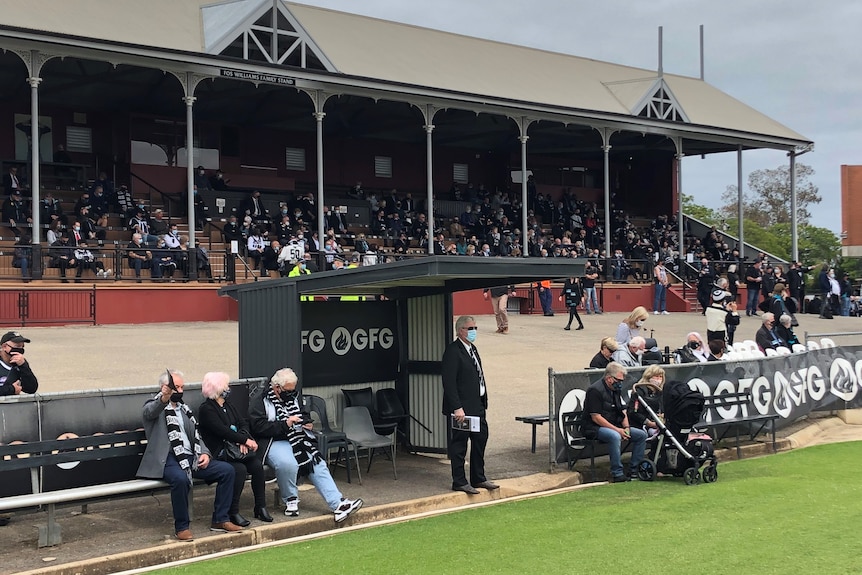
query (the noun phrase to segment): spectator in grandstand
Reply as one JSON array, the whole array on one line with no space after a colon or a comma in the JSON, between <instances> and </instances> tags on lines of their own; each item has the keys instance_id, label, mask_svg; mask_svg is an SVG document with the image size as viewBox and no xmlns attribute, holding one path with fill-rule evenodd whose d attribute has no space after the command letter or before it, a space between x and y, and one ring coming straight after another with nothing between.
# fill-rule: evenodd
<instances>
[{"instance_id":1,"label":"spectator in grandstand","mask_svg":"<svg viewBox=\"0 0 862 575\"><path fill-rule=\"evenodd\" d=\"M760 289L762 282L762 273L761 269L762 263L760 260L756 260L746 269L745 276L745 280L747 292L746 314L747 318L753 315L757 315L757 305L759 297Z\"/></svg>"},{"instance_id":2,"label":"spectator in grandstand","mask_svg":"<svg viewBox=\"0 0 862 575\"><path fill-rule=\"evenodd\" d=\"M210 178L210 186L213 190L218 191L224 191L229 189L229 179L225 179L224 174L221 170L216 170L215 174Z\"/></svg>"},{"instance_id":3,"label":"spectator in grandstand","mask_svg":"<svg viewBox=\"0 0 862 575\"><path fill-rule=\"evenodd\" d=\"M642 306L637 306L627 317L624 321L619 324L616 334L616 341L622 346L626 344L633 338L641 335L645 322L649 316L647 310Z\"/></svg>"},{"instance_id":4,"label":"spectator in grandstand","mask_svg":"<svg viewBox=\"0 0 862 575\"><path fill-rule=\"evenodd\" d=\"M277 240L272 240L264 249L261 256L261 267L264 273L266 273L273 277L275 273L280 271L278 259L281 251L281 246Z\"/></svg>"},{"instance_id":5,"label":"spectator in grandstand","mask_svg":"<svg viewBox=\"0 0 862 575\"><path fill-rule=\"evenodd\" d=\"M253 224L263 230L268 230L271 223L269 211L264 205L259 190L254 190L244 199L240 203L237 210L240 215L252 217Z\"/></svg>"},{"instance_id":6,"label":"spectator in grandstand","mask_svg":"<svg viewBox=\"0 0 862 575\"><path fill-rule=\"evenodd\" d=\"M231 522L241 527L247 527L251 522L239 513L240 499L247 476L251 474L251 484L254 497L254 517L265 522L274 521L266 508L265 476L262 462L263 454L258 452L258 445L251 435L247 414L238 409L229 399L231 392L228 373L210 372L203 376L201 392L205 399L199 408L200 430L201 438L218 460L224 461L233 467L235 476L233 495L228 513ZM225 448L228 443L233 444L239 451L240 460L236 453Z\"/></svg>"},{"instance_id":7,"label":"spectator in grandstand","mask_svg":"<svg viewBox=\"0 0 862 575\"><path fill-rule=\"evenodd\" d=\"M655 293L654 298L654 314L658 314L669 315L666 309L666 301L667 291L669 283L668 274L666 269L664 260L659 259L653 270L654 284Z\"/></svg>"},{"instance_id":8,"label":"spectator in grandstand","mask_svg":"<svg viewBox=\"0 0 862 575\"><path fill-rule=\"evenodd\" d=\"M26 283L31 282L32 257L32 253L31 238L27 233L18 238L14 245L14 249L12 259L12 267L21 269L22 280Z\"/></svg>"},{"instance_id":9,"label":"spectator in grandstand","mask_svg":"<svg viewBox=\"0 0 862 575\"><path fill-rule=\"evenodd\" d=\"M101 185L95 185L93 191L93 193L90 199L90 212L96 221L109 213L109 200Z\"/></svg>"},{"instance_id":10,"label":"spectator in grandstand","mask_svg":"<svg viewBox=\"0 0 862 575\"><path fill-rule=\"evenodd\" d=\"M698 332L689 332L686 337L686 342L684 346L677 351L677 363L683 363L706 362L708 359L709 351L703 339Z\"/></svg>"},{"instance_id":11,"label":"spectator in grandstand","mask_svg":"<svg viewBox=\"0 0 862 575\"><path fill-rule=\"evenodd\" d=\"M109 269L106 270L103 262L95 257L88 247L87 241L82 239L74 251L74 257L77 262L76 279L76 283L80 283L83 271L86 269L91 271L98 277L105 279L109 277L113 270Z\"/></svg>"},{"instance_id":12,"label":"spectator in grandstand","mask_svg":"<svg viewBox=\"0 0 862 575\"><path fill-rule=\"evenodd\" d=\"M191 541L194 537L190 529L189 497L193 479L198 479L217 484L210 530L221 532L239 532L242 528L230 521L229 510L233 494L235 477L234 469L226 462L215 460L206 444L201 440L198 423L192 411L183 401L184 378L182 372L175 370L168 370L159 377L160 392L144 404L142 415L147 439L146 449L137 472L138 477L164 480L171 485L171 498L176 538L181 541Z\"/></svg>"},{"instance_id":13,"label":"spectator in grandstand","mask_svg":"<svg viewBox=\"0 0 862 575\"><path fill-rule=\"evenodd\" d=\"M168 233L171 228L171 226L164 216L163 210L159 209L154 210L152 219L149 223L151 233L156 236L162 236Z\"/></svg>"},{"instance_id":14,"label":"spectator in grandstand","mask_svg":"<svg viewBox=\"0 0 862 575\"><path fill-rule=\"evenodd\" d=\"M134 269L137 283L141 283L141 269L150 269L152 279L157 279L161 278L161 269L159 265L154 265L152 253L143 242L142 236L138 233L134 233L131 241L127 247L127 255L129 267Z\"/></svg>"},{"instance_id":15,"label":"spectator in grandstand","mask_svg":"<svg viewBox=\"0 0 862 575\"><path fill-rule=\"evenodd\" d=\"M715 272L708 259L702 258L700 264L700 268L698 272L697 287L697 298L702 310L702 315L705 315L705 311L711 302L711 295L715 278Z\"/></svg>"},{"instance_id":16,"label":"spectator in grandstand","mask_svg":"<svg viewBox=\"0 0 862 575\"><path fill-rule=\"evenodd\" d=\"M150 233L149 219L144 208L139 207L135 210L135 214L129 221L128 227L136 234L140 235L144 244L151 247L156 245L158 241L158 237Z\"/></svg>"},{"instance_id":17,"label":"spectator in grandstand","mask_svg":"<svg viewBox=\"0 0 862 575\"><path fill-rule=\"evenodd\" d=\"M241 245L243 244L242 239L242 234L240 229L240 225L235 214L231 214L228 219L228 221L224 226L222 232L224 243L228 244L229 248L231 241L236 241Z\"/></svg>"},{"instance_id":18,"label":"spectator in grandstand","mask_svg":"<svg viewBox=\"0 0 862 575\"><path fill-rule=\"evenodd\" d=\"M275 372L266 391L253 396L249 410L251 432L258 439L259 449L266 461L275 471L281 497L285 505L285 515L289 517L299 516L299 495L297 487L297 476L306 477L315 487L333 513L335 522L340 523L362 507L362 499L351 500L344 497L331 476L325 460L318 451L312 424L302 410L300 397L297 389L298 377L291 368L284 368Z\"/></svg>"},{"instance_id":19,"label":"spectator in grandstand","mask_svg":"<svg viewBox=\"0 0 862 575\"><path fill-rule=\"evenodd\" d=\"M266 246L265 240L259 228L255 226L251 230L246 243L248 258L252 260L253 264L253 269L257 270L261 270L261 261L263 252Z\"/></svg>"},{"instance_id":20,"label":"spectator in grandstand","mask_svg":"<svg viewBox=\"0 0 862 575\"><path fill-rule=\"evenodd\" d=\"M205 168L200 164L196 169L193 182L195 187L200 191L212 191L211 179L207 176Z\"/></svg>"},{"instance_id":21,"label":"spectator in grandstand","mask_svg":"<svg viewBox=\"0 0 862 575\"><path fill-rule=\"evenodd\" d=\"M54 244L60 237L63 233L63 225L59 218L50 222L48 229L46 233L46 241L48 246Z\"/></svg>"},{"instance_id":22,"label":"spectator in grandstand","mask_svg":"<svg viewBox=\"0 0 862 575\"><path fill-rule=\"evenodd\" d=\"M2 208L2 215L4 222L9 225L13 234L19 237L23 235L22 230L17 227L19 224L32 223L31 213L26 203L22 198L22 194L20 189L14 188L10 196L4 202Z\"/></svg>"},{"instance_id":23,"label":"spectator in grandstand","mask_svg":"<svg viewBox=\"0 0 862 575\"><path fill-rule=\"evenodd\" d=\"M62 283L69 283L66 275L67 269L75 267L78 263L75 258L73 249L69 244L69 237L63 233L49 248L48 252L50 256L49 265L52 267L58 268ZM84 241L82 237L81 241Z\"/></svg>"},{"instance_id":24,"label":"spectator in grandstand","mask_svg":"<svg viewBox=\"0 0 862 575\"><path fill-rule=\"evenodd\" d=\"M593 313L600 314L603 312L599 307L595 284L599 277L599 269L589 260L585 263L584 274L582 281L585 297L585 303L584 305L587 316Z\"/></svg>"},{"instance_id":25,"label":"spectator in grandstand","mask_svg":"<svg viewBox=\"0 0 862 575\"><path fill-rule=\"evenodd\" d=\"M760 350L764 351L767 349L775 349L785 345L778 334L775 329L775 315L771 312L765 312L761 317L762 325L757 331L755 335L755 340Z\"/></svg>"},{"instance_id":26,"label":"spectator in grandstand","mask_svg":"<svg viewBox=\"0 0 862 575\"><path fill-rule=\"evenodd\" d=\"M613 337L606 337L601 340L599 352L591 359L589 366L591 368L597 368L604 369L612 359L612 354L618 350L619 346Z\"/></svg>"},{"instance_id":27,"label":"spectator in grandstand","mask_svg":"<svg viewBox=\"0 0 862 575\"><path fill-rule=\"evenodd\" d=\"M594 383L587 389L584 407L585 412L589 414L589 418L585 418L584 433L589 437L591 436L608 445L612 479L614 483L628 481L635 476L634 471L643 459L647 434L644 430L636 427L630 427L622 394L622 382L626 380L627 371L626 367L616 362L611 362L606 367L601 380ZM630 463L630 475L625 475L621 459L621 443L627 440L632 442L632 455Z\"/></svg>"},{"instance_id":28,"label":"spectator in grandstand","mask_svg":"<svg viewBox=\"0 0 862 575\"><path fill-rule=\"evenodd\" d=\"M157 267L160 269L159 278L168 278L171 282L175 281L173 277L178 265L174 256L175 251L168 248L164 238L159 238L156 247L152 252L152 260L153 270Z\"/></svg>"},{"instance_id":29,"label":"spectator in grandstand","mask_svg":"<svg viewBox=\"0 0 862 575\"><path fill-rule=\"evenodd\" d=\"M60 222L61 224L65 224L67 220L63 212L61 203L59 199L55 198L50 190L46 190L44 197L40 200L41 218L42 223L45 224L51 225L55 222Z\"/></svg>"},{"instance_id":30,"label":"spectator in grandstand","mask_svg":"<svg viewBox=\"0 0 862 575\"><path fill-rule=\"evenodd\" d=\"M620 344L616 352L612 353L613 361L617 362L627 367L641 367L646 346L646 340L640 336L635 336L626 344Z\"/></svg>"}]
</instances>

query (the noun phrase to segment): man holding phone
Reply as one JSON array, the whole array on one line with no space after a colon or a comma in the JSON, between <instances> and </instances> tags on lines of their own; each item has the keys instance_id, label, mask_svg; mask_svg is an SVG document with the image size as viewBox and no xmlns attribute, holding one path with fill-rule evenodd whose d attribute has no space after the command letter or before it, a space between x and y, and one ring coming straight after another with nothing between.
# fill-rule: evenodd
<instances>
[{"instance_id":1,"label":"man holding phone","mask_svg":"<svg viewBox=\"0 0 862 575\"><path fill-rule=\"evenodd\" d=\"M24 355L25 351L24 344L31 341L15 331L9 331L0 338L0 396L13 395L24 393L32 394L38 390L38 381Z\"/></svg>"}]
</instances>

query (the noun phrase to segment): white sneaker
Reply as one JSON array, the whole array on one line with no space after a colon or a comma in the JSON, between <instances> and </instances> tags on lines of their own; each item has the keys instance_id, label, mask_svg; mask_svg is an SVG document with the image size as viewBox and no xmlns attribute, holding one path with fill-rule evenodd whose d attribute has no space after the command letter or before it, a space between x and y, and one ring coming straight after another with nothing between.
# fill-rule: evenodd
<instances>
[{"instance_id":1,"label":"white sneaker","mask_svg":"<svg viewBox=\"0 0 862 575\"><path fill-rule=\"evenodd\" d=\"M110 269L105 270L104 273L103 277L106 279L108 279L111 275L113 271L113 270L109 268Z\"/></svg>"},{"instance_id":2,"label":"white sneaker","mask_svg":"<svg viewBox=\"0 0 862 575\"><path fill-rule=\"evenodd\" d=\"M654 313L654 315L658 315L661 313L657 310L655 310Z\"/></svg>"},{"instance_id":3,"label":"white sneaker","mask_svg":"<svg viewBox=\"0 0 862 575\"><path fill-rule=\"evenodd\" d=\"M299 515L298 502L298 498L297 498L287 500L284 515L291 517L295 517Z\"/></svg>"},{"instance_id":4,"label":"white sneaker","mask_svg":"<svg viewBox=\"0 0 862 575\"><path fill-rule=\"evenodd\" d=\"M342 499L341 505L334 511L334 519L336 523L343 522L348 516L362 507L363 503L362 499L351 500L347 499Z\"/></svg>"},{"instance_id":5,"label":"white sneaker","mask_svg":"<svg viewBox=\"0 0 862 575\"><path fill-rule=\"evenodd\" d=\"M663 316L664 315L670 315L670 314L667 310L661 312Z\"/></svg>"},{"instance_id":6,"label":"white sneaker","mask_svg":"<svg viewBox=\"0 0 862 575\"><path fill-rule=\"evenodd\" d=\"M102 270L97 270L96 272L96 276L101 278L104 277L104 271Z\"/></svg>"}]
</instances>

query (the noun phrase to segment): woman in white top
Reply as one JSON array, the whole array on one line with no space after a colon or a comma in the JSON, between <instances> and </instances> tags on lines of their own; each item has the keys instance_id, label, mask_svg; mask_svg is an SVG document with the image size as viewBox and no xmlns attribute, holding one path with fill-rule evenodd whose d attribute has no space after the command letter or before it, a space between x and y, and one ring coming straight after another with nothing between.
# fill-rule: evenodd
<instances>
[{"instance_id":1,"label":"woman in white top","mask_svg":"<svg viewBox=\"0 0 862 575\"><path fill-rule=\"evenodd\" d=\"M49 246L54 244L59 239L62 234L61 227L62 229L62 224L59 220L55 220L49 227L46 234L46 239Z\"/></svg>"},{"instance_id":2,"label":"woman in white top","mask_svg":"<svg viewBox=\"0 0 862 575\"><path fill-rule=\"evenodd\" d=\"M619 324L615 338L620 346L625 346L634 337L642 335L642 328L649 315L646 309L642 306L637 306L624 321Z\"/></svg>"},{"instance_id":3,"label":"woman in white top","mask_svg":"<svg viewBox=\"0 0 862 575\"><path fill-rule=\"evenodd\" d=\"M698 362L707 362L710 352L703 339L698 332L689 332L687 336L686 346L691 353ZM678 363L683 363L686 361L681 361Z\"/></svg>"}]
</instances>

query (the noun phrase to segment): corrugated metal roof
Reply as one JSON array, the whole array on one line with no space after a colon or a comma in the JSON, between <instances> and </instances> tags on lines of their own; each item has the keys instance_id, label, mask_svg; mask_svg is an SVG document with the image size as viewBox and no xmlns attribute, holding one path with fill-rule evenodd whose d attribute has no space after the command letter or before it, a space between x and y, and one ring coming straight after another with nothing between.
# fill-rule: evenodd
<instances>
[{"instance_id":1,"label":"corrugated metal roof","mask_svg":"<svg viewBox=\"0 0 862 575\"><path fill-rule=\"evenodd\" d=\"M653 71L429 29L305 5L283 3L339 73L359 77L536 104L616 114L631 115L631 105L644 96L637 88L647 89L657 76ZM204 0L2 0L2 25L168 49L201 53L231 31L244 11L254 12L267 0L243 0L215 3ZM810 140L699 79L665 74L664 78L692 124L805 142ZM220 37L218 27L226 27Z\"/></svg>"}]
</instances>

